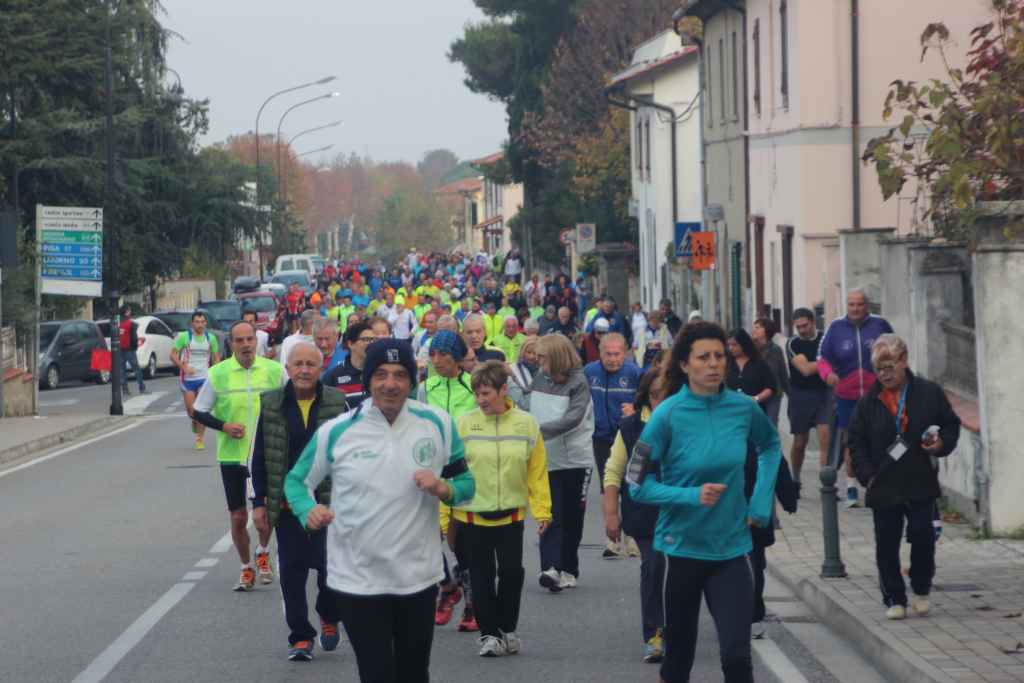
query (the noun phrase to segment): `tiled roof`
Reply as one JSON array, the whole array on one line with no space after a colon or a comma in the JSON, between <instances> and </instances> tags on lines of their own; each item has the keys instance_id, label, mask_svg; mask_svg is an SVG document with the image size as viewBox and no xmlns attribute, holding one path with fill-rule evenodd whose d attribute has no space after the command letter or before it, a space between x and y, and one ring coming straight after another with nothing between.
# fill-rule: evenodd
<instances>
[{"instance_id":1,"label":"tiled roof","mask_svg":"<svg viewBox=\"0 0 1024 683\"><path fill-rule=\"evenodd\" d=\"M475 192L483 189L483 179L476 177L474 178L465 178L446 185L442 186L435 190L435 194L444 195L452 195L467 192Z\"/></svg>"},{"instance_id":2,"label":"tiled roof","mask_svg":"<svg viewBox=\"0 0 1024 683\"><path fill-rule=\"evenodd\" d=\"M627 82L640 76L648 74L660 68L676 62L689 55L697 52L696 46L685 46L679 50L661 58L657 59L640 62L632 65L612 78L607 85L606 88L610 89Z\"/></svg>"}]
</instances>

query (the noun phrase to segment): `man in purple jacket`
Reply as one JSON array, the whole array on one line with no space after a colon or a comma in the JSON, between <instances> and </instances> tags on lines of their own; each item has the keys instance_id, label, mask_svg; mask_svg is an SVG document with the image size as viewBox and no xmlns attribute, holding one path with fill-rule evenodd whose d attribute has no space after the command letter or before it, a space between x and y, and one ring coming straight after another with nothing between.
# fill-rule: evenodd
<instances>
[{"instance_id":1,"label":"man in purple jacket","mask_svg":"<svg viewBox=\"0 0 1024 683\"><path fill-rule=\"evenodd\" d=\"M818 360L818 373L833 391L836 399L837 420L836 433L832 443L842 443L842 450L847 476L847 507L856 507L859 503L858 487L851 468L849 450L846 446L846 430L858 400L870 390L877 380L871 362L871 346L880 335L893 332L891 325L883 318L869 314L867 293L860 289L853 289L847 293L847 315L831 322L821 342ZM830 462L835 460L830 453Z\"/></svg>"}]
</instances>

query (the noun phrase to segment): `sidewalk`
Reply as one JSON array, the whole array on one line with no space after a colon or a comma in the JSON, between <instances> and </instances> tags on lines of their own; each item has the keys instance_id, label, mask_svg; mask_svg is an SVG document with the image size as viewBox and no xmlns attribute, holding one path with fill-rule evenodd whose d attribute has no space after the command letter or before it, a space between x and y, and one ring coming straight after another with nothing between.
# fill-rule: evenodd
<instances>
[{"instance_id":1,"label":"sidewalk","mask_svg":"<svg viewBox=\"0 0 1024 683\"><path fill-rule=\"evenodd\" d=\"M0 465L17 460L27 455L54 447L64 443L103 431L133 419L130 415L117 417L89 414L54 416L0 418Z\"/></svg>"},{"instance_id":2,"label":"sidewalk","mask_svg":"<svg viewBox=\"0 0 1024 683\"><path fill-rule=\"evenodd\" d=\"M841 555L849 577L842 579L820 579L823 545L818 453L809 453L804 466L802 497L797 515L780 514L781 525L775 546L768 549L768 570L808 603L821 620L851 642L891 681L962 681L981 682L1024 681L1024 541L998 540L972 540L969 525L944 523L937 551L937 573L931 598L932 614L894 622L885 619L875 564L872 513L864 508L845 510L840 502ZM909 545L902 544L902 567L909 567ZM788 450L788 425L779 424ZM837 485L844 486L842 475Z\"/></svg>"}]
</instances>

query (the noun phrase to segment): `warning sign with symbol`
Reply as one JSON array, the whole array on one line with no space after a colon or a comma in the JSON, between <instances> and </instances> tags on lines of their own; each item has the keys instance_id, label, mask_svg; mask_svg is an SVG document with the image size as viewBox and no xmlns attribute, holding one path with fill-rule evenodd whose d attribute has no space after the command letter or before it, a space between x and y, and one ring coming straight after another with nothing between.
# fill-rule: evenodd
<instances>
[{"instance_id":1,"label":"warning sign with symbol","mask_svg":"<svg viewBox=\"0 0 1024 683\"><path fill-rule=\"evenodd\" d=\"M694 232L690 234L690 241L692 253L690 261L690 268L695 271L708 270L714 268L716 256L715 251L715 232Z\"/></svg>"}]
</instances>

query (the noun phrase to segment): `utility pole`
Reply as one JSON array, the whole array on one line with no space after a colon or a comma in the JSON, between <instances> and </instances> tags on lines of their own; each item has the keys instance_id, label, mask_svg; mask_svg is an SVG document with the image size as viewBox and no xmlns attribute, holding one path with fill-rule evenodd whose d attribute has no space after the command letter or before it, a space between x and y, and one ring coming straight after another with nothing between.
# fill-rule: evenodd
<instances>
[{"instance_id":1,"label":"utility pole","mask_svg":"<svg viewBox=\"0 0 1024 683\"><path fill-rule=\"evenodd\" d=\"M106 167L104 217L108 222L103 240L109 245L109 271L112 281L117 271L117 242L113 234L113 228L110 224L114 191L113 89L113 73L111 39L111 25L110 6L108 1L107 10L105 61L106 133ZM122 391L122 375L124 368L120 350L120 323L119 294L116 289L110 289L108 293L112 307L110 331L111 357L111 396L110 415L123 415ZM132 348L127 352L135 352Z\"/></svg>"}]
</instances>

